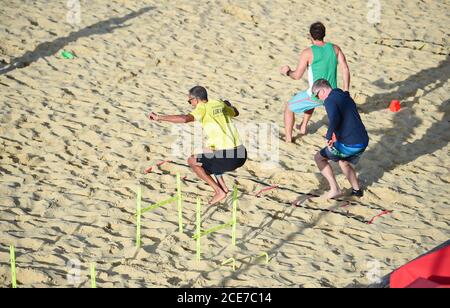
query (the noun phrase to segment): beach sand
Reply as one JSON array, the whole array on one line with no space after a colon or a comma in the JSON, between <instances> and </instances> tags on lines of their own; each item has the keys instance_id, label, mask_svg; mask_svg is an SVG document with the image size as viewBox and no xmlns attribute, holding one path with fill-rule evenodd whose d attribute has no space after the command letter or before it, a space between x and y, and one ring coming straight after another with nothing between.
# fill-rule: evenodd
<instances>
[{"instance_id":1,"label":"beach sand","mask_svg":"<svg viewBox=\"0 0 450 308\"><path fill-rule=\"evenodd\" d=\"M279 1L136 1L81 1L81 22L77 25L68 24L66 1L2 1L0 18L0 287L10 287L9 244L15 244L18 287L89 287L89 263L97 264L97 287L363 287L450 238L449 169L450 114L449 91L450 59L448 26L450 7L445 1L382 1L381 24L368 23L366 1ZM322 20L328 28L327 39L344 49L352 74L352 92L372 140L357 169L367 193L359 202L304 200L308 194L322 193L328 188L314 164L313 156L323 145L327 122L324 108L315 111L309 135L289 145L280 140L278 169L266 169L265 158L254 154L244 168L226 178L230 186L236 175L239 192L237 246L232 248L230 230L223 230L202 240L202 262L195 262L195 201L199 195L203 203L202 227L206 229L231 220L231 199L215 207L205 206L211 191L188 170L185 157L171 155L177 137L171 124L150 122L145 116L151 111L172 114L188 114L187 90L198 84L207 86L211 97L230 99L241 111L237 124L277 124L282 132L284 106L293 94L307 88L306 78L296 83L278 73L284 63L296 67L299 52L310 44L307 38L310 23ZM176 203L142 215L142 249L135 250L136 187L143 188L143 207L168 198L176 191L176 172L187 177L183 184L185 233L178 233ZM387 109L393 98L402 101L402 110L394 114ZM237 271L220 264L228 258L236 258ZM142 171L164 160L173 160L145 175ZM255 194L267 185L280 185L257 198ZM71 60L61 57L61 50L72 51L76 57ZM341 173L337 181L346 189L351 188ZM289 204L299 197L303 202L298 208ZM387 209L392 213L367 222ZM269 257L269 263L259 256L265 252Z\"/></svg>"}]
</instances>

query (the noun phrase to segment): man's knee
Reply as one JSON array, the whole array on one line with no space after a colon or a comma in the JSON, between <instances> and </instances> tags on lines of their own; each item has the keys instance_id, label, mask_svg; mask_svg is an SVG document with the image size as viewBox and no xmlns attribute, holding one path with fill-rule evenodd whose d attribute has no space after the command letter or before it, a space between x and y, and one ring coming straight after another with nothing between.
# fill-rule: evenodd
<instances>
[{"instance_id":1,"label":"man's knee","mask_svg":"<svg viewBox=\"0 0 450 308\"><path fill-rule=\"evenodd\" d=\"M327 161L327 159L323 157L320 153L321 152L317 152L314 158L316 162L320 162Z\"/></svg>"},{"instance_id":2,"label":"man's knee","mask_svg":"<svg viewBox=\"0 0 450 308\"><path fill-rule=\"evenodd\" d=\"M347 161L341 160L340 159L339 164L341 168L346 168L346 169L350 167L351 169L351 166L349 162Z\"/></svg>"},{"instance_id":3,"label":"man's knee","mask_svg":"<svg viewBox=\"0 0 450 308\"><path fill-rule=\"evenodd\" d=\"M197 159L194 155L190 157L189 157L187 161L187 162L191 167L196 165L197 161Z\"/></svg>"}]
</instances>

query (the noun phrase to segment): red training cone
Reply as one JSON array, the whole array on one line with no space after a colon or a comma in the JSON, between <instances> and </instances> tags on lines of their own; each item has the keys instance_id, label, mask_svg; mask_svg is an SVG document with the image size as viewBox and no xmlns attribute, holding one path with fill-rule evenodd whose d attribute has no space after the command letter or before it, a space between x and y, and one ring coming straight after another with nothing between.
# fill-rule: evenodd
<instances>
[{"instance_id":1,"label":"red training cone","mask_svg":"<svg viewBox=\"0 0 450 308\"><path fill-rule=\"evenodd\" d=\"M390 109L392 112L396 112L400 111L401 107L401 105L400 101L396 100L393 100L390 105Z\"/></svg>"}]
</instances>

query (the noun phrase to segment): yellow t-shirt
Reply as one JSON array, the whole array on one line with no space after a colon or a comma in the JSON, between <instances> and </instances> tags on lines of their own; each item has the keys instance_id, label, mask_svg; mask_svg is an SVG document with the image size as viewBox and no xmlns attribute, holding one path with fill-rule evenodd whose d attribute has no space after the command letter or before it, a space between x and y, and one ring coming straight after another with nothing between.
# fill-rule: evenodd
<instances>
[{"instance_id":1,"label":"yellow t-shirt","mask_svg":"<svg viewBox=\"0 0 450 308\"><path fill-rule=\"evenodd\" d=\"M242 145L236 128L231 119L235 116L234 110L222 101L218 100L211 100L206 103L199 103L195 109L191 114L196 120L202 123L202 126L208 138L208 145L213 150L221 150L232 149Z\"/></svg>"}]
</instances>

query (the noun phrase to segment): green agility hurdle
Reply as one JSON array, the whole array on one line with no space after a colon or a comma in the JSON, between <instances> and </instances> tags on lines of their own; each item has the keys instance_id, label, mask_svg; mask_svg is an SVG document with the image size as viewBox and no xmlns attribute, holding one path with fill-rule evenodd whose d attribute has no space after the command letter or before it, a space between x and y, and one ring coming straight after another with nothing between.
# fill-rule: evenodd
<instances>
[{"instance_id":1,"label":"green agility hurdle","mask_svg":"<svg viewBox=\"0 0 450 308\"><path fill-rule=\"evenodd\" d=\"M201 228L201 206L200 199L197 197L196 217L196 232L193 237L196 241L196 260L199 261L201 260L201 238L208 235L219 231L231 227L232 231L232 245L236 247L236 236L237 214L237 187L235 184L233 194L233 205L232 220L224 224L219 225L208 230L202 231Z\"/></svg>"},{"instance_id":2,"label":"green agility hurdle","mask_svg":"<svg viewBox=\"0 0 450 308\"><path fill-rule=\"evenodd\" d=\"M15 249L14 245L10 245L10 258L11 276L11 282L12 288L17 288L16 271L16 262L15 253Z\"/></svg>"},{"instance_id":3,"label":"green agility hurdle","mask_svg":"<svg viewBox=\"0 0 450 308\"><path fill-rule=\"evenodd\" d=\"M178 212L179 232L182 233L183 231L182 203L181 182L181 178L178 172L176 176L177 188L177 192L175 196L171 198L143 209L142 209L141 205L142 197L142 188L138 187L137 193L136 216L136 246L138 249L141 245L141 218L143 213L148 212L175 202L177 202L178 208Z\"/></svg>"}]
</instances>

